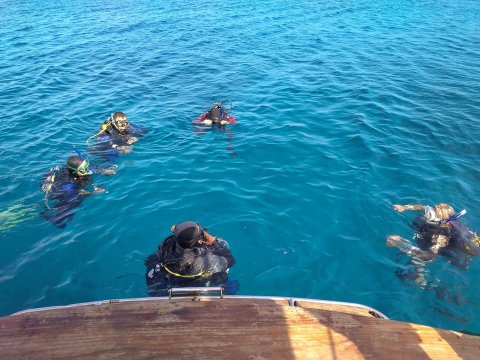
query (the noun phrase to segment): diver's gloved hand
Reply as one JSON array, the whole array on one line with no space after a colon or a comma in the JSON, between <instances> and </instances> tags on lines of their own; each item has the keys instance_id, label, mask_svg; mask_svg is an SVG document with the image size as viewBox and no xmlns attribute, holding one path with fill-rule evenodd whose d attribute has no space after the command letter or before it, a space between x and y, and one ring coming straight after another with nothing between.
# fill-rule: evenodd
<instances>
[{"instance_id":1,"label":"diver's gloved hand","mask_svg":"<svg viewBox=\"0 0 480 360\"><path fill-rule=\"evenodd\" d=\"M134 136L130 137L127 141L127 144L133 144L133 143L138 141L138 138Z\"/></svg>"},{"instance_id":2,"label":"diver's gloved hand","mask_svg":"<svg viewBox=\"0 0 480 360\"><path fill-rule=\"evenodd\" d=\"M214 242L218 242L218 238L213 236L210 234L205 230L203 232L204 236L204 240L202 240L201 239L200 244L204 243L208 245L209 246L213 244Z\"/></svg>"},{"instance_id":3,"label":"diver's gloved hand","mask_svg":"<svg viewBox=\"0 0 480 360\"><path fill-rule=\"evenodd\" d=\"M103 175L109 175L107 176L115 175L117 172L118 165L114 165L108 168L103 168L99 170L99 173Z\"/></svg>"},{"instance_id":4,"label":"diver's gloved hand","mask_svg":"<svg viewBox=\"0 0 480 360\"><path fill-rule=\"evenodd\" d=\"M92 193L101 193L106 192L105 188L104 188L100 186L93 185L94 190L93 191Z\"/></svg>"},{"instance_id":5,"label":"diver's gloved hand","mask_svg":"<svg viewBox=\"0 0 480 360\"><path fill-rule=\"evenodd\" d=\"M118 146L117 149L119 152L126 154L131 152L133 148L131 147L133 146L124 145L122 146Z\"/></svg>"},{"instance_id":6,"label":"diver's gloved hand","mask_svg":"<svg viewBox=\"0 0 480 360\"><path fill-rule=\"evenodd\" d=\"M209 125L208 126L212 125L212 123L213 123L211 119L206 119L201 122L201 123L205 125Z\"/></svg>"},{"instance_id":7,"label":"diver's gloved hand","mask_svg":"<svg viewBox=\"0 0 480 360\"><path fill-rule=\"evenodd\" d=\"M220 123L220 125L225 125L229 124L229 121L225 120L221 120Z\"/></svg>"}]
</instances>

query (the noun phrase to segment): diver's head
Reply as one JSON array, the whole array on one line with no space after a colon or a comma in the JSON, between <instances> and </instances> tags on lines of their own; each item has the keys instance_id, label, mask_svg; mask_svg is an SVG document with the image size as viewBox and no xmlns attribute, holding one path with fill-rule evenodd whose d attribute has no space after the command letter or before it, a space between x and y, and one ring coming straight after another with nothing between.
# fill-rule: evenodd
<instances>
[{"instance_id":1,"label":"diver's head","mask_svg":"<svg viewBox=\"0 0 480 360\"><path fill-rule=\"evenodd\" d=\"M222 118L222 105L219 103L215 103L213 107L210 111L210 115L211 119L214 123L220 123L220 122Z\"/></svg>"},{"instance_id":2,"label":"diver's head","mask_svg":"<svg viewBox=\"0 0 480 360\"><path fill-rule=\"evenodd\" d=\"M89 169L89 162L86 160L81 158L81 157L74 155L75 156L70 156L67 160L67 168L69 173L74 176L78 176L80 177L84 176L89 175L92 173Z\"/></svg>"},{"instance_id":3,"label":"diver's head","mask_svg":"<svg viewBox=\"0 0 480 360\"><path fill-rule=\"evenodd\" d=\"M113 124L118 131L122 133L126 132L129 127L129 123L126 115L122 112L117 112L112 115L112 118Z\"/></svg>"},{"instance_id":4,"label":"diver's head","mask_svg":"<svg viewBox=\"0 0 480 360\"><path fill-rule=\"evenodd\" d=\"M194 247L201 244L205 241L205 232L203 228L197 223L192 221L186 221L179 224L172 226L173 235L175 240L178 245L185 249Z\"/></svg>"},{"instance_id":5,"label":"diver's head","mask_svg":"<svg viewBox=\"0 0 480 360\"><path fill-rule=\"evenodd\" d=\"M444 203L439 203L441 204L436 204L434 207L428 206L425 207L425 213L424 215L427 220L427 221L436 223L437 222L448 219L455 215L455 211L454 211L453 207L448 204Z\"/></svg>"}]
</instances>

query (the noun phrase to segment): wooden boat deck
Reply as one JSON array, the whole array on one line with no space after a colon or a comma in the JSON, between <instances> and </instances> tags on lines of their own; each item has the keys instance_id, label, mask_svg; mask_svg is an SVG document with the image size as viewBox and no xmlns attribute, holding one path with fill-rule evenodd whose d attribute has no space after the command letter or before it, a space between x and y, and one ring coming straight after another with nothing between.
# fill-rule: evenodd
<instances>
[{"instance_id":1,"label":"wooden boat deck","mask_svg":"<svg viewBox=\"0 0 480 360\"><path fill-rule=\"evenodd\" d=\"M480 359L480 337L408 323L382 319L371 309L344 304L320 303L303 299L295 301L287 299L230 297L220 298L199 297L166 299L156 298L83 304L20 313L0 318L0 359L80 359L103 358L142 359L156 358L161 359L403 359Z\"/></svg>"}]
</instances>

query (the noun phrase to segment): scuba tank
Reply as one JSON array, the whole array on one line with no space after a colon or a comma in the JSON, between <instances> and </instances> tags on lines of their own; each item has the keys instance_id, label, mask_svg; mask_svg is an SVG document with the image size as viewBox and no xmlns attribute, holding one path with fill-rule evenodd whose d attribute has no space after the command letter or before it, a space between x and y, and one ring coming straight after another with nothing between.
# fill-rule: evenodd
<instances>
[{"instance_id":1,"label":"scuba tank","mask_svg":"<svg viewBox=\"0 0 480 360\"><path fill-rule=\"evenodd\" d=\"M231 101L227 99L224 100L220 102L217 102L213 103L213 106L209 112L210 116L210 119L214 122L212 123L218 124L227 117L228 112L232 107L233 105ZM229 103L230 105L228 109L224 106L225 103Z\"/></svg>"},{"instance_id":2,"label":"scuba tank","mask_svg":"<svg viewBox=\"0 0 480 360\"><path fill-rule=\"evenodd\" d=\"M215 103L213 108L210 111L210 117L212 121L216 124L220 123L222 119L225 112L223 107L222 107L220 103Z\"/></svg>"}]
</instances>

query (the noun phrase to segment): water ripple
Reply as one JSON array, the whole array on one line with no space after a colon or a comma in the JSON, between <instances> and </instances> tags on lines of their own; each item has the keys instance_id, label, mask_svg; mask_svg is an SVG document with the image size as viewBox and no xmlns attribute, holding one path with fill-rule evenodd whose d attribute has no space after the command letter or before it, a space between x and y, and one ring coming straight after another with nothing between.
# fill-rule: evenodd
<instances>
[{"instance_id":1,"label":"water ripple","mask_svg":"<svg viewBox=\"0 0 480 360\"><path fill-rule=\"evenodd\" d=\"M402 282L394 273L406 265L384 242L385 234L398 233L411 238L410 217L390 210L393 203L446 201L469 211L466 221L475 227L476 188L479 178L479 144L480 40L478 28L479 9L475 1L464 0L453 3L368 0L318 3L279 0L259 3L237 0L219 10L216 3L109 1L99 4L76 3L67 8L53 1L0 2L1 25L0 106L3 110L0 152L0 224L12 224L0 232L0 314L7 314L24 308L112 298L145 296L143 260L169 232L170 225L189 219L201 222L213 233L229 240L237 262L231 274L240 280L242 294L310 297L363 303L377 308L393 318L461 330L478 331L477 299L472 285L480 272L478 260L464 273L442 261L431 266L433 276L459 298L471 299L467 304L444 299ZM84 142L113 111L125 111L133 123L143 125L149 132L134 147L133 153L119 157L117 176L95 178L109 193L87 198L65 230L58 230L35 215L43 204L39 184L42 174L72 155L72 143L85 151ZM194 129L190 123L214 101L225 98L232 98L238 123L227 131Z\"/></svg>"}]
</instances>

